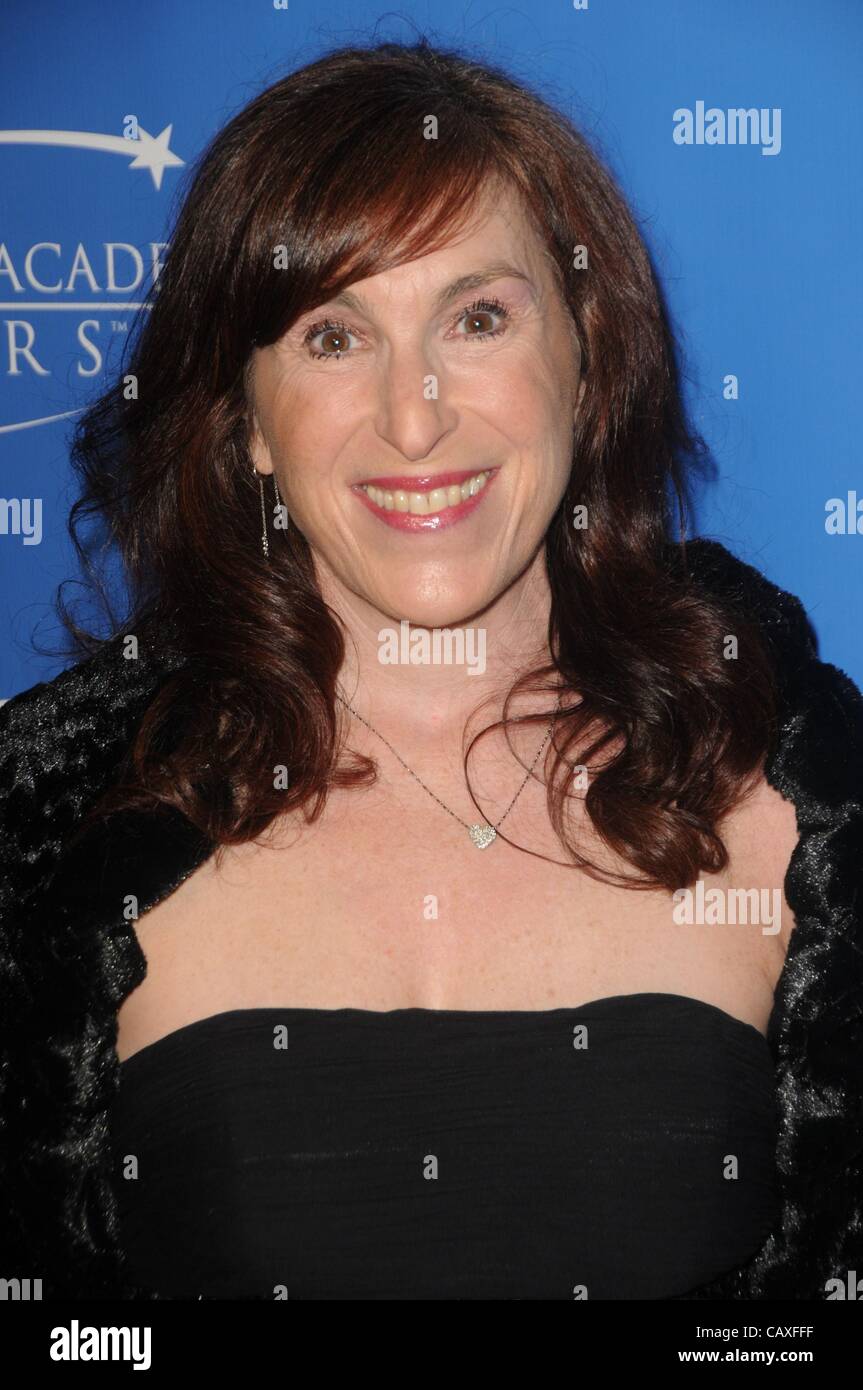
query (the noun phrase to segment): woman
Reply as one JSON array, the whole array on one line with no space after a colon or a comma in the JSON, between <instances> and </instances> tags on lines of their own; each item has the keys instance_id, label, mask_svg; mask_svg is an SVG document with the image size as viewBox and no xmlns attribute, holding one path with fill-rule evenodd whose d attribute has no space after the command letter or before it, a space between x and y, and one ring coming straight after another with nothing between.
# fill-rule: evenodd
<instances>
[{"instance_id":1,"label":"woman","mask_svg":"<svg viewBox=\"0 0 863 1390\"><path fill-rule=\"evenodd\" d=\"M72 527L94 516L120 546L130 606L98 646L66 615L85 659L3 707L5 1070L4 1244L9 1271L43 1278L43 1296L214 1298L825 1298L861 1257L861 944L863 704L850 679L817 658L801 604L712 542L684 542L686 467L705 452L683 417L668 329L639 232L610 176L566 120L501 72L422 43L335 52L264 91L218 135L196 174L175 229L158 296L121 382L87 413L72 451L84 485Z\"/></svg>"}]
</instances>

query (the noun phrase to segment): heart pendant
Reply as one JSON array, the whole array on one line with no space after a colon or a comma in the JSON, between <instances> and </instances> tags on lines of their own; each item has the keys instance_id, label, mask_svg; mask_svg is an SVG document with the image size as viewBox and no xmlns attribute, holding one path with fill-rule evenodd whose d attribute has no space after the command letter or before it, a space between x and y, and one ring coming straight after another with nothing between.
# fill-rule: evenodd
<instances>
[{"instance_id":1,"label":"heart pendant","mask_svg":"<svg viewBox=\"0 0 863 1390\"><path fill-rule=\"evenodd\" d=\"M486 825L474 824L469 827L469 832L471 840L478 848L483 849L492 843L496 837L496 831L491 825Z\"/></svg>"}]
</instances>

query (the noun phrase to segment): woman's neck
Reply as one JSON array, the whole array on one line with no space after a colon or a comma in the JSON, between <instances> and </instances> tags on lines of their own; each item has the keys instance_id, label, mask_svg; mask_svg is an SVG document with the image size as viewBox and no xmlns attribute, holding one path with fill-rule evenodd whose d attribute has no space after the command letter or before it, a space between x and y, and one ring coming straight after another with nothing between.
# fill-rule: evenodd
<instances>
[{"instance_id":1,"label":"woman's neck","mask_svg":"<svg viewBox=\"0 0 863 1390\"><path fill-rule=\"evenodd\" d=\"M334 582L321 578L322 595L344 622L346 630L345 658L339 676L338 693L384 736L409 748L435 743L441 750L460 748L467 719L482 705L484 717L476 729L501 716L504 699L519 674L549 660L547 641L550 595L542 551L521 577L481 613L465 621L439 628L425 628L383 613ZM527 706L520 700L517 711L544 706L548 701L534 695Z\"/></svg>"}]
</instances>

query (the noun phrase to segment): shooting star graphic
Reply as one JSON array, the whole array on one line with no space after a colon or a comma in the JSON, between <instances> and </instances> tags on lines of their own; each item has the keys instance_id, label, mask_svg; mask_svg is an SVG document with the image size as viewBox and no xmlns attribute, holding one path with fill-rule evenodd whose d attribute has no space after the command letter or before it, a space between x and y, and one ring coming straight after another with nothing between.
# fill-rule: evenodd
<instances>
[{"instance_id":1,"label":"shooting star graphic","mask_svg":"<svg viewBox=\"0 0 863 1390\"><path fill-rule=\"evenodd\" d=\"M156 190L160 189L164 170L169 167L183 166L185 162L168 148L173 126L169 123L156 138L138 125L138 139L83 131L47 130L0 130L0 144L19 145L59 146L93 150L120 155L131 159L129 167L149 169Z\"/></svg>"}]
</instances>

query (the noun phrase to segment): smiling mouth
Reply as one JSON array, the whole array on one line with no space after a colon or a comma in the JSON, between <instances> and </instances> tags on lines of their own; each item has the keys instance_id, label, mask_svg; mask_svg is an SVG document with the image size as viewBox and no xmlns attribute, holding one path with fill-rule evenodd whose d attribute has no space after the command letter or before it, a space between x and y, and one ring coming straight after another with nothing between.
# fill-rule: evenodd
<instances>
[{"instance_id":1,"label":"smiling mouth","mask_svg":"<svg viewBox=\"0 0 863 1390\"><path fill-rule=\"evenodd\" d=\"M373 512L389 524L403 530L439 530L465 518L476 508L499 469L493 468L472 473L465 471L440 474L423 478L397 477L383 477L352 485L352 489Z\"/></svg>"},{"instance_id":2,"label":"smiling mouth","mask_svg":"<svg viewBox=\"0 0 863 1390\"><path fill-rule=\"evenodd\" d=\"M379 507L413 515L430 515L458 505L480 491L485 486L490 474L490 469L473 474L444 474L421 480L414 480L407 478L387 478L359 485Z\"/></svg>"}]
</instances>

